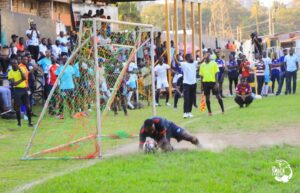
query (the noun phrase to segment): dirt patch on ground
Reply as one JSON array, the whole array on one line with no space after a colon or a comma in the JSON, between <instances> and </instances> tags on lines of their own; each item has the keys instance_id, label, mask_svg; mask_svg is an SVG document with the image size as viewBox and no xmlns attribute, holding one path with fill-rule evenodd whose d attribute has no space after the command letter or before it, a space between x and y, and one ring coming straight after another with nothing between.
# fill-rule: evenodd
<instances>
[{"instance_id":1,"label":"dirt patch on ground","mask_svg":"<svg viewBox=\"0 0 300 193\"><path fill-rule=\"evenodd\" d=\"M281 129L269 131L259 132L237 132L215 133L209 133L205 132L196 134L202 145L204 150L210 150L215 152L219 152L223 150L228 147L232 147L244 149L249 149L253 150L263 146L269 146L285 144L290 145L300 145L300 125L296 125ZM45 177L41 179L37 180L16 188L11 192L22 192L32 187L45 182L56 177L80 170L81 169L89 167L97 163L102 160L89 160L84 164L78 165L67 169L66 171L62 171ZM103 159L114 156L133 154L138 152L138 142L128 144L124 145L108 152L103 155ZM178 143L173 140L171 142L175 149L180 150L194 150L198 148L185 141Z\"/></svg>"},{"instance_id":2,"label":"dirt patch on ground","mask_svg":"<svg viewBox=\"0 0 300 193\"><path fill-rule=\"evenodd\" d=\"M232 147L244 149L255 149L259 148L263 146L271 146L285 144L295 146L300 145L300 125L294 125L287 128L269 131L259 132L238 132L214 133L210 133L204 132L196 134L204 150L209 150L219 152L223 150L228 147ZM124 155L135 153L138 151L138 146L137 142L128 144L113 150L103 156ZM178 144L174 139L171 142L175 149L197 149L196 147L188 142L183 141Z\"/></svg>"}]
</instances>

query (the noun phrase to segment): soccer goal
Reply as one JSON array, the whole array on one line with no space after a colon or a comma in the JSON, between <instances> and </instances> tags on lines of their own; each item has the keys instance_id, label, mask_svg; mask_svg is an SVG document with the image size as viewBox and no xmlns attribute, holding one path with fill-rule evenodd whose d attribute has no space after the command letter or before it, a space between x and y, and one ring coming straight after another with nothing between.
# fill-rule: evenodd
<instances>
[{"instance_id":1,"label":"soccer goal","mask_svg":"<svg viewBox=\"0 0 300 193\"><path fill-rule=\"evenodd\" d=\"M42 159L85 159L100 158L103 153L103 140L119 137L112 131L111 135L109 129L104 135L102 132L102 124L111 117L115 118L109 122L117 121L114 115L123 113L126 115L127 108L138 108L145 105L152 116L156 114L155 104L154 67L154 48L153 25L110 20L97 18L91 19L81 19L77 45L69 58L61 57L58 63L61 65L51 65L49 69L49 76L47 81L49 90L49 94L34 128L33 133L22 158L23 160ZM123 134L129 137L134 136L123 131ZM104 145L107 149L111 144L108 142ZM123 120L127 118L122 117Z\"/></svg>"}]
</instances>

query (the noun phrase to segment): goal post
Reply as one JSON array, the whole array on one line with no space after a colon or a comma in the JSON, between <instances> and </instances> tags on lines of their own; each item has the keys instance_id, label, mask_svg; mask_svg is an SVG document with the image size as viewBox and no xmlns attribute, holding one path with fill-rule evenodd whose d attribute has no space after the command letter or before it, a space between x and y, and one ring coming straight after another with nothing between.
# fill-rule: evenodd
<instances>
[{"instance_id":1,"label":"goal post","mask_svg":"<svg viewBox=\"0 0 300 193\"><path fill-rule=\"evenodd\" d=\"M46 101L43 107L28 144L23 155L22 160L44 159L82 159L101 158L103 154L102 140L109 138L110 134L102 134L102 127L103 119L110 116L117 106L116 101L119 101L121 86L129 82L132 75L127 73L132 64L138 62L136 58L138 52L147 53L147 64L149 69L148 80L149 81L151 98L145 97L149 105L149 100L151 100L152 115L156 115L155 96L154 51L154 31L152 25L96 18L90 19L81 19L80 24L77 46L67 61L57 68L56 72L59 72ZM72 91L64 89L67 73L73 73L74 87ZM150 36L145 40L141 40L141 34ZM63 116L66 112L70 112L70 116ZM55 114L51 114L54 108ZM106 92L110 93L106 97ZM109 32L108 26L111 28Z\"/></svg>"}]
</instances>

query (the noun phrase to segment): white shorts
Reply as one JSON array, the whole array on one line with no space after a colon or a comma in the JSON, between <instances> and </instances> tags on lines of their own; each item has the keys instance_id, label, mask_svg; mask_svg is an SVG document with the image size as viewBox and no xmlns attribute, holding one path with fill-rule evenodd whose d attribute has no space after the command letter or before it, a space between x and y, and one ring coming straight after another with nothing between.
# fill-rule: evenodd
<instances>
[{"instance_id":1,"label":"white shorts","mask_svg":"<svg viewBox=\"0 0 300 193\"><path fill-rule=\"evenodd\" d=\"M156 84L157 88L158 89L165 88L169 87L168 81L166 78L165 80L157 79L157 86Z\"/></svg>"}]
</instances>

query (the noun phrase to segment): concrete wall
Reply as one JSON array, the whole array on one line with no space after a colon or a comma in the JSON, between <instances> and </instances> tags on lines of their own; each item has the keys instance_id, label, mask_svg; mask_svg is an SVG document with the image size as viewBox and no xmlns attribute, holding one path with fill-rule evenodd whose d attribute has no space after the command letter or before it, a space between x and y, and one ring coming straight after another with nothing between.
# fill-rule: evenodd
<instances>
[{"instance_id":1,"label":"concrete wall","mask_svg":"<svg viewBox=\"0 0 300 193\"><path fill-rule=\"evenodd\" d=\"M1 41L2 45L7 45L11 40L11 38L10 38L12 34L17 34L18 36L27 37L25 33L28 28L29 30L29 25L28 21L29 19L34 21L37 25L37 27L40 33L41 33L41 37L49 37L55 39L56 39L56 22L51 20L52 19L46 19L36 16L29 15L16 13L12 12L6 11L1 10L1 32L2 30L1 38L2 36Z\"/></svg>"}]
</instances>

